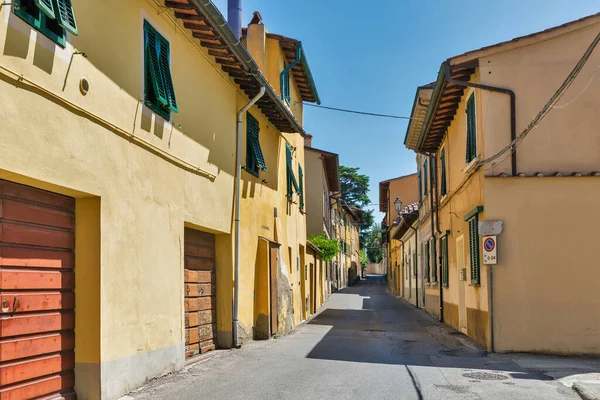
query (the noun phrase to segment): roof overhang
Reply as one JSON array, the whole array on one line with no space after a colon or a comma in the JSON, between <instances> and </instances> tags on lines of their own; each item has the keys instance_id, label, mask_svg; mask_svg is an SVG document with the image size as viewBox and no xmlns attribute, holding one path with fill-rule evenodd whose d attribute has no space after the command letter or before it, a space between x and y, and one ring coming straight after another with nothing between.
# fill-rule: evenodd
<instances>
[{"instance_id":1,"label":"roof overhang","mask_svg":"<svg viewBox=\"0 0 600 400\"><path fill-rule=\"evenodd\" d=\"M267 33L267 38L278 40L280 44L281 48L285 55L287 64L289 65L296 60L298 53L300 56L300 60L292 69L292 73L302 99L305 102L321 104L315 82L301 41L293 38L286 37L282 35ZM242 36L247 37L247 28L242 28Z\"/></svg>"},{"instance_id":2,"label":"roof overhang","mask_svg":"<svg viewBox=\"0 0 600 400\"><path fill-rule=\"evenodd\" d=\"M389 179L388 181L384 181L379 183L379 211L385 214L388 210L388 192L390 184L390 183Z\"/></svg>"},{"instance_id":3,"label":"roof overhang","mask_svg":"<svg viewBox=\"0 0 600 400\"><path fill-rule=\"evenodd\" d=\"M452 122L460 105L465 90L465 86L449 82L447 79L448 75L453 80L469 82L478 65L478 59L459 64L452 65L449 60L445 61L441 66L424 116L419 130L417 124L412 131L410 123L405 141L408 148L420 153L433 153L437 151L446 133L448 128ZM422 108L417 111L422 113ZM416 95L419 96L419 88ZM411 124L416 121L412 119Z\"/></svg>"},{"instance_id":4,"label":"roof overhang","mask_svg":"<svg viewBox=\"0 0 600 400\"><path fill-rule=\"evenodd\" d=\"M259 93L261 85L265 87L266 91L264 96L257 102L257 106L268 119L279 131L289 133L299 133L303 136L307 135L301 124L296 119L261 72L250 54L230 27L225 19L216 6L210 0L165 0L165 6L173 10L176 18L183 22L183 26L190 30L192 36L199 39L201 46L207 48L208 54L214 57L216 63L220 65L222 70L228 74L250 99L254 97Z\"/></svg>"},{"instance_id":5,"label":"roof overhang","mask_svg":"<svg viewBox=\"0 0 600 400\"><path fill-rule=\"evenodd\" d=\"M311 147L305 147L305 150L312 151L320 154L324 162L326 171L326 176L330 191L333 192L340 192L341 188L339 170L339 158L338 154L318 149Z\"/></svg>"},{"instance_id":6,"label":"roof overhang","mask_svg":"<svg viewBox=\"0 0 600 400\"><path fill-rule=\"evenodd\" d=\"M351 206L344 202L342 206L355 221L358 224L362 224L364 221L363 211L360 208Z\"/></svg>"},{"instance_id":7,"label":"roof overhang","mask_svg":"<svg viewBox=\"0 0 600 400\"><path fill-rule=\"evenodd\" d=\"M416 92L411 114L411 119L408 125L404 141L405 146L409 149L415 150L417 145L418 140L430 99L436 83L430 83L430 84L418 87Z\"/></svg>"}]
</instances>

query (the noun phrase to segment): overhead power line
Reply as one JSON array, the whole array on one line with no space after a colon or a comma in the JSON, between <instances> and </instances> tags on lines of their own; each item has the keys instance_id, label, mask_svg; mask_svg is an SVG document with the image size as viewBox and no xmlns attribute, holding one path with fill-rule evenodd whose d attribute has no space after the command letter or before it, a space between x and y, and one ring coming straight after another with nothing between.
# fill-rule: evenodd
<instances>
[{"instance_id":1,"label":"overhead power line","mask_svg":"<svg viewBox=\"0 0 600 400\"><path fill-rule=\"evenodd\" d=\"M379 117L386 118L398 119L415 120L424 120L421 118L414 118L405 116L401 116L385 114L366 112L346 109L331 107L318 105L307 103L302 103L306 106L324 109L341 112L357 114L362 115ZM302 102L297 102L300 103Z\"/></svg>"}]
</instances>

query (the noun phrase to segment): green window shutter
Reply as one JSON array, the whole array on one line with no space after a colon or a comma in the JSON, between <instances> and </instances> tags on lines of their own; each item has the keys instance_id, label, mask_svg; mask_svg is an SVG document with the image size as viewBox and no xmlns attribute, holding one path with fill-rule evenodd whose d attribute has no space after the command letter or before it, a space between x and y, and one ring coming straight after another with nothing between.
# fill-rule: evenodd
<instances>
[{"instance_id":1,"label":"green window shutter","mask_svg":"<svg viewBox=\"0 0 600 400\"><path fill-rule=\"evenodd\" d=\"M293 171L292 158L292 150L290 146L286 142L286 160L287 182L287 196L291 199L294 190L299 193L299 187L297 182Z\"/></svg>"},{"instance_id":2,"label":"green window shutter","mask_svg":"<svg viewBox=\"0 0 600 400\"><path fill-rule=\"evenodd\" d=\"M161 37L159 41L159 58L160 66L164 82L165 91L169 103L169 107L173 112L177 113L178 109L172 77L170 65L170 47L169 43L165 39Z\"/></svg>"},{"instance_id":3,"label":"green window shutter","mask_svg":"<svg viewBox=\"0 0 600 400\"><path fill-rule=\"evenodd\" d=\"M147 70L149 74L151 83L156 99L157 105L161 105L165 107L169 107L169 103L160 64L159 55L159 35L153 27L145 20L145 61Z\"/></svg>"},{"instance_id":4,"label":"green window shutter","mask_svg":"<svg viewBox=\"0 0 600 400\"><path fill-rule=\"evenodd\" d=\"M420 170L418 173L418 179L419 199L419 203L423 202L422 201L422 174Z\"/></svg>"},{"instance_id":5,"label":"green window shutter","mask_svg":"<svg viewBox=\"0 0 600 400\"><path fill-rule=\"evenodd\" d=\"M436 175L435 166L435 162L433 157L431 157L429 158L430 178L431 189L435 194Z\"/></svg>"},{"instance_id":6,"label":"green window shutter","mask_svg":"<svg viewBox=\"0 0 600 400\"><path fill-rule=\"evenodd\" d=\"M303 170L300 164L298 166L298 173L299 189L300 189L298 193L300 198L299 203L300 210L304 210L304 206L303 183Z\"/></svg>"},{"instance_id":7,"label":"green window shutter","mask_svg":"<svg viewBox=\"0 0 600 400\"><path fill-rule=\"evenodd\" d=\"M261 148L259 138L260 128L259 123L248 111L246 115L247 127L247 140L246 170L256 176L258 176L260 169L267 171L266 163Z\"/></svg>"},{"instance_id":8,"label":"green window shutter","mask_svg":"<svg viewBox=\"0 0 600 400\"><path fill-rule=\"evenodd\" d=\"M60 26L72 34L76 36L78 35L78 30L74 12L71 0L55 0L56 10L55 9L56 18ZM42 2L41 0L35 0L38 2ZM47 2L48 0L43 1L43 2Z\"/></svg>"},{"instance_id":9,"label":"green window shutter","mask_svg":"<svg viewBox=\"0 0 600 400\"><path fill-rule=\"evenodd\" d=\"M480 284L480 273L479 250L478 225L478 216L473 216L469 221L469 242L470 264L470 270L471 284Z\"/></svg>"},{"instance_id":10,"label":"green window shutter","mask_svg":"<svg viewBox=\"0 0 600 400\"><path fill-rule=\"evenodd\" d=\"M432 258L431 256L431 261L432 281L437 282L438 279L437 274L437 256L436 241L433 237L430 241L431 250Z\"/></svg>"},{"instance_id":11,"label":"green window shutter","mask_svg":"<svg viewBox=\"0 0 600 400\"><path fill-rule=\"evenodd\" d=\"M427 165L427 161L424 161L423 166L423 172L424 190L424 195L427 195L428 193L428 178Z\"/></svg>"},{"instance_id":12,"label":"green window shutter","mask_svg":"<svg viewBox=\"0 0 600 400\"><path fill-rule=\"evenodd\" d=\"M291 99L290 96L290 71L288 71L283 78L283 86L281 89L281 94L283 99L289 104ZM284 71L286 67L287 68L288 64L284 61Z\"/></svg>"},{"instance_id":13,"label":"green window shutter","mask_svg":"<svg viewBox=\"0 0 600 400\"><path fill-rule=\"evenodd\" d=\"M475 159L477 151L476 138L476 122L475 97L472 93L467 102L466 112L467 116L467 134L466 157L466 162L468 163Z\"/></svg>"},{"instance_id":14,"label":"green window shutter","mask_svg":"<svg viewBox=\"0 0 600 400\"><path fill-rule=\"evenodd\" d=\"M430 261L429 246L429 242L424 242L423 245L424 260L425 276L426 282L430 282L430 264L429 266Z\"/></svg>"},{"instance_id":15,"label":"green window shutter","mask_svg":"<svg viewBox=\"0 0 600 400\"><path fill-rule=\"evenodd\" d=\"M444 148L441 152L440 156L441 172L441 186L440 190L442 196L447 194L446 169L445 149Z\"/></svg>"},{"instance_id":16,"label":"green window shutter","mask_svg":"<svg viewBox=\"0 0 600 400\"><path fill-rule=\"evenodd\" d=\"M447 259L447 238L446 236L442 238L441 238L440 242L441 260L441 265L442 283L444 287L448 287L448 282Z\"/></svg>"},{"instance_id":17,"label":"green window shutter","mask_svg":"<svg viewBox=\"0 0 600 400\"><path fill-rule=\"evenodd\" d=\"M47 16L52 19L56 19L56 12L54 8L53 0L35 0L35 5Z\"/></svg>"}]
</instances>

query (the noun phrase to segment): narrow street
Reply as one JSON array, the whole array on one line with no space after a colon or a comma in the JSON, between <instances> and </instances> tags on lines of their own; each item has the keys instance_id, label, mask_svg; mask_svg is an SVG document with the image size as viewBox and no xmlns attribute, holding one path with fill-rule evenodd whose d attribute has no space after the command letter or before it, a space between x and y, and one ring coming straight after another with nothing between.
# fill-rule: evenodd
<instances>
[{"instance_id":1,"label":"narrow street","mask_svg":"<svg viewBox=\"0 0 600 400\"><path fill-rule=\"evenodd\" d=\"M352 287L333 294L314 318L301 326L292 335L274 340L252 342L238 350L218 351L204 361L189 366L179 373L157 379L129 395L135 399L307 399L311 398L362 399L579 399L578 395L558 380L570 374L589 372L579 365L571 365L573 371L566 371L559 358L544 358L522 355L487 355L465 336L454 331L387 292L383 281L364 281ZM556 359L561 366L554 373L539 369L539 365L553 366Z\"/></svg>"}]
</instances>

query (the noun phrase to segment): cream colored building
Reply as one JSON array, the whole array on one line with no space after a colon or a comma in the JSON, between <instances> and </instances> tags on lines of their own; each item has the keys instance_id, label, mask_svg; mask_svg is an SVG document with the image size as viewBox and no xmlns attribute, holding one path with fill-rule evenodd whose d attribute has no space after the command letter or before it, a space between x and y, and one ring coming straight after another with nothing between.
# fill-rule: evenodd
<instances>
[{"instance_id":1,"label":"cream colored building","mask_svg":"<svg viewBox=\"0 0 600 400\"><path fill-rule=\"evenodd\" d=\"M600 222L596 200L600 192L599 151L597 127L600 123L598 92L600 83L594 76L600 61L600 48L591 51L587 60L584 55L598 39L600 15L593 15L564 25L450 58L442 64L436 83L417 89L412 116L417 118L408 126L405 145L417 152L417 164L421 178L421 202L418 229L419 272L425 285L425 308L455 328L464 332L491 351L527 351L566 354L600 354L600 300L597 295L600 271L594 264L595 228ZM485 265L482 255L482 236L483 232L496 233L497 265ZM567 79L580 61L584 64L578 73ZM541 120L535 117L541 110L548 111ZM560 89L566 81L566 91Z\"/></svg>"},{"instance_id":2,"label":"cream colored building","mask_svg":"<svg viewBox=\"0 0 600 400\"><path fill-rule=\"evenodd\" d=\"M116 399L151 378L183 368L186 357L253 338L253 328L274 322L262 312L268 306L293 309L290 320L278 321L285 328L301 321L300 263L306 260L305 220L297 188L288 196L286 145L292 148L291 166L298 182L303 182L299 170L304 161L301 101L319 101L311 81L302 84L296 80L309 70L304 56L280 86L282 67L293 62L300 42L279 38L266 41L270 57L253 59L211 2L187 1L170 2L143 0L97 2L74 0L72 6L54 10L44 2L11 2L0 8L0 126L3 154L0 160L2 274L7 277L0 289L14 297L11 313L2 315L1 344L5 362L0 367L3 376L17 377L2 381L2 392L17 399L76 394L83 399ZM234 236L233 223L237 114L263 87L265 95L242 116L242 165L256 167L254 148L245 139L257 136L267 168L255 175L242 171L240 282L234 280ZM273 302L270 282L262 280L265 264L290 277L289 298ZM239 338L232 335L234 286L239 288ZM17 346L5 354L7 335ZM110 30L97 21L110 21ZM43 358L43 368L35 366Z\"/></svg>"}]
</instances>

